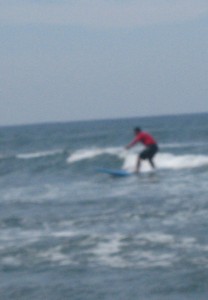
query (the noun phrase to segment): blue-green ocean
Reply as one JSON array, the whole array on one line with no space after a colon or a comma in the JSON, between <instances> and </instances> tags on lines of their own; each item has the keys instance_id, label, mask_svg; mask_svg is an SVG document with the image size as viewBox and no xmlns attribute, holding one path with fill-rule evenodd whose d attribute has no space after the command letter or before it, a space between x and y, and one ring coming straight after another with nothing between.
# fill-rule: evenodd
<instances>
[{"instance_id":1,"label":"blue-green ocean","mask_svg":"<svg viewBox=\"0 0 208 300\"><path fill-rule=\"evenodd\" d=\"M0 299L25 300L65 300L131 300L136 299L157 300L207 300L208 291L208 114L185 115L77 122L0 127ZM139 145L126 152L123 147L132 140L134 126L140 126L153 135L158 142L160 150L155 159L157 170L153 172L144 161L140 174L122 178L116 178L97 172L97 168L103 167L133 170L137 154L143 147Z\"/></svg>"}]
</instances>

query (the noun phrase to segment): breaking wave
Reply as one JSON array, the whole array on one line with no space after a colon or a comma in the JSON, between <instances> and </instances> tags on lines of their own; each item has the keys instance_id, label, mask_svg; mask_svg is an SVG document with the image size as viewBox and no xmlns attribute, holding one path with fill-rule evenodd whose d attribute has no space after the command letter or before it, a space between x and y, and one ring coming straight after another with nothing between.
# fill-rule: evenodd
<instances>
[{"instance_id":1,"label":"breaking wave","mask_svg":"<svg viewBox=\"0 0 208 300\"><path fill-rule=\"evenodd\" d=\"M137 157L137 153L130 151L126 151L120 147L116 147L114 148L104 148L84 149L78 150L71 154L67 159L67 163L72 164L84 160L88 160L104 155L110 155L120 159L123 161L121 168L125 169L130 171L134 169ZM206 166L208 166L208 155L202 155L188 154L178 155L170 153L159 153L155 158L155 162L158 169L171 169L178 170L176 169L196 168ZM149 171L150 169L148 162L144 161L142 165L141 171Z\"/></svg>"}]
</instances>

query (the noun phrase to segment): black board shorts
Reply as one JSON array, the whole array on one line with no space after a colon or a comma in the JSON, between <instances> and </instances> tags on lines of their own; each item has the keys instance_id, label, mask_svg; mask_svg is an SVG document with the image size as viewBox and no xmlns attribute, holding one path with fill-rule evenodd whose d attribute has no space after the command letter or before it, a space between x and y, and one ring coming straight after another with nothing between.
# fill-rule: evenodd
<instances>
[{"instance_id":1,"label":"black board shorts","mask_svg":"<svg viewBox=\"0 0 208 300\"><path fill-rule=\"evenodd\" d=\"M154 144L149 146L139 154L139 156L140 158L146 160L144 159L148 159L151 160L158 151L159 150L157 144Z\"/></svg>"}]
</instances>

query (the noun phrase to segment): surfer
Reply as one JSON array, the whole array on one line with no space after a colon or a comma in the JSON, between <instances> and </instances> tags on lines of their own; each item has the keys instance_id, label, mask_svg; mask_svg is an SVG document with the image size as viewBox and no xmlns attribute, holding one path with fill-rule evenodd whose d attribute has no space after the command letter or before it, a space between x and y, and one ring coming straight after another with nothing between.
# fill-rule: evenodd
<instances>
[{"instance_id":1,"label":"surfer","mask_svg":"<svg viewBox=\"0 0 208 300\"><path fill-rule=\"evenodd\" d=\"M141 162L141 160L148 160L152 168L155 168L155 165L153 161L153 158L158 151L159 149L157 143L153 137L148 133L141 130L142 129L138 127L134 128L134 129L135 138L126 146L126 149L129 149L139 142L146 146L145 147L145 148L138 156L136 167L136 173L138 173L140 168Z\"/></svg>"}]
</instances>

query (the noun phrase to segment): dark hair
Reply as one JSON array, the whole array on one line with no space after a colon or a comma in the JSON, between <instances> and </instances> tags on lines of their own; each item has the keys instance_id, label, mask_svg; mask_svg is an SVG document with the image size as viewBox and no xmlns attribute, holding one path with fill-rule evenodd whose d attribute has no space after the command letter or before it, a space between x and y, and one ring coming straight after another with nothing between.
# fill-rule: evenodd
<instances>
[{"instance_id":1,"label":"dark hair","mask_svg":"<svg viewBox=\"0 0 208 300\"><path fill-rule=\"evenodd\" d=\"M139 127L135 127L134 130L134 132L139 132L137 133L141 132L141 128Z\"/></svg>"}]
</instances>

